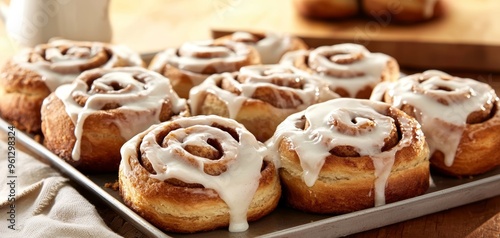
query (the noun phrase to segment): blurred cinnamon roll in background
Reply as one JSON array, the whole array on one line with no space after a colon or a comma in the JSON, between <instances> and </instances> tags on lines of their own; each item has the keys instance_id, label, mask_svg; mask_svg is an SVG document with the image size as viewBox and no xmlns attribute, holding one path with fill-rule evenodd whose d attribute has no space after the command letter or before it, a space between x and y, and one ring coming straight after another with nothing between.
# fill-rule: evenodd
<instances>
[{"instance_id":1,"label":"blurred cinnamon roll in background","mask_svg":"<svg viewBox=\"0 0 500 238\"><path fill-rule=\"evenodd\" d=\"M331 20L334 19L344 19L354 17L362 17L364 16L374 18L378 20L382 20L387 23L415 23L427 21L444 15L444 6L443 1L437 0L294 0L293 3L299 14L305 17L310 18Z\"/></svg>"},{"instance_id":2,"label":"blurred cinnamon roll in background","mask_svg":"<svg viewBox=\"0 0 500 238\"><path fill-rule=\"evenodd\" d=\"M327 19L338 19L351 17L359 15L360 9L359 0L293 0L294 5L299 13L303 16L310 18Z\"/></svg>"},{"instance_id":3,"label":"blurred cinnamon roll in background","mask_svg":"<svg viewBox=\"0 0 500 238\"><path fill-rule=\"evenodd\" d=\"M187 42L183 44L178 48L169 48L157 54L153 59L149 67L152 70L162 74L170 79L173 87L180 97L184 98L188 98L190 89L194 86L201 84L208 76L218 73L238 71L242 66L260 64L261 60L259 54L255 48L244 43L231 41L217 42L206 40L208 41Z\"/></svg>"},{"instance_id":4,"label":"blurred cinnamon roll in background","mask_svg":"<svg viewBox=\"0 0 500 238\"><path fill-rule=\"evenodd\" d=\"M254 33L239 31L229 35L221 37L215 40L217 42L233 41L246 43L256 48L257 51L259 52L262 64L277 64L280 60L283 55L287 52L299 50L306 50L309 48L305 42L299 38L295 36L288 34L271 32L263 33Z\"/></svg>"}]
</instances>

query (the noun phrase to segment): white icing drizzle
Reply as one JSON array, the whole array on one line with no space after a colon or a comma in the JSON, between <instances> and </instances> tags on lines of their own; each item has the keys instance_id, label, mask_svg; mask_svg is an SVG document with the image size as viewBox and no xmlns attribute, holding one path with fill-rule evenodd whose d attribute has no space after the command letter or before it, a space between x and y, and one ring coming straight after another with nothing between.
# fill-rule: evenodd
<instances>
[{"instance_id":1,"label":"white icing drizzle","mask_svg":"<svg viewBox=\"0 0 500 238\"><path fill-rule=\"evenodd\" d=\"M158 53L154 61L150 67L153 71L161 72L167 63L177 68L187 75L188 75L194 85L198 85L204 81L209 75L202 72L208 67L214 67L217 73L238 71L237 64L239 64L247 59L250 53L250 48L245 44L237 42L227 42L222 45L217 45L212 40L188 42L181 45L178 49L174 48L170 48Z\"/></svg>"},{"instance_id":2,"label":"white icing drizzle","mask_svg":"<svg viewBox=\"0 0 500 238\"><path fill-rule=\"evenodd\" d=\"M368 156L372 159L375 169L374 174L376 178L374 184L376 206L385 204L385 189L387 181L394 163L396 152L405 147L410 146L415 137L421 144L424 138L417 121L401 117L397 118L401 126L401 137L396 146L382 152L386 139L394 128L395 120L391 117L384 114L390 105L362 99L340 98L313 105L301 112L292 115L279 125L273 137L267 143L268 147L272 148L272 151L278 151L278 146L285 137L291 142L299 158L303 171L302 178L307 186L312 187L317 180L326 158L331 155L330 150L338 146L352 146L360 156ZM336 120L355 132L349 134L332 122ZM301 128L303 124L302 117L304 117L308 126L305 130ZM277 153L274 157L274 162L279 163L279 156ZM370 123L374 124L366 129L361 129Z\"/></svg>"},{"instance_id":3,"label":"white icing drizzle","mask_svg":"<svg viewBox=\"0 0 500 238\"><path fill-rule=\"evenodd\" d=\"M364 46L356 44L346 43L329 46L322 46L310 51L304 50L286 53L279 63L294 66L294 61L299 57L307 56L308 60L307 64L313 75L329 83L332 90L342 88L348 92L348 97L355 97L359 91L368 86L375 87L381 80L382 73L391 57L381 53L370 53ZM352 62L346 63L350 57L353 57ZM337 63L334 61L345 62L343 63Z\"/></svg>"},{"instance_id":4,"label":"white icing drizzle","mask_svg":"<svg viewBox=\"0 0 500 238\"><path fill-rule=\"evenodd\" d=\"M125 175L130 174L131 169L130 160L137 160L138 153L148 158L157 174L149 176L162 181L173 178L189 183L195 183L200 184L207 188L215 190L219 196L227 205L230 211L230 221L229 232L240 232L248 229L247 212L255 193L258 188L261 175L260 171L264 160L268 157L268 149L240 124L231 119L214 116L196 116L192 117L181 118L154 126L133 138L124 145L121 150L122 156L122 163ZM221 144L223 155L216 161L191 154L183 148L190 145L211 147L206 142L210 139L215 139ZM227 171L215 176L204 173L203 167L206 163L227 163ZM162 145L158 145L156 137L171 123L179 124L181 128L172 131L164 137ZM213 122L235 129L239 140L235 140L228 132L212 126ZM191 159L195 164L186 162L182 157Z\"/></svg>"},{"instance_id":5,"label":"white icing drizzle","mask_svg":"<svg viewBox=\"0 0 500 238\"><path fill-rule=\"evenodd\" d=\"M116 103L120 105L116 110L122 113L125 118L119 118L112 122L119 127L122 137L127 140L138 133L146 129L153 124L159 123L159 116L163 103L167 100L171 102L173 112L177 114L186 108L186 100L178 98L172 89L169 80L155 72L149 71L140 67L127 67L125 68L101 69L88 70L84 73L71 84L63 85L56 89L55 94L64 104L67 113L75 125L75 133L76 141L72 153L72 159L76 161L80 160L81 139L83 132L83 126L86 118L91 115L97 113L102 113L101 108L105 105L111 103ZM91 88L89 88L86 82L80 79L95 73L102 73L101 77L93 81ZM76 102L74 96L89 96L83 108ZM113 91L111 84L118 83L123 88L117 91ZM134 73L144 78L145 82L143 83L133 78ZM98 89L106 91L108 93L97 92L92 89Z\"/></svg>"},{"instance_id":6,"label":"white icing drizzle","mask_svg":"<svg viewBox=\"0 0 500 238\"><path fill-rule=\"evenodd\" d=\"M95 66L106 69L115 67L119 64L124 64L118 66L142 66L142 60L139 55L123 45L112 45L96 42L81 42L65 40L56 40L44 45L39 45L32 49L25 49L13 58L14 62L41 75L48 88L53 92L58 86L70 83L82 72L80 66L91 63L97 55L107 51L112 55L105 64ZM40 60L30 63L28 58L33 54L38 54ZM67 52L61 52L61 48L68 48Z\"/></svg>"},{"instance_id":7,"label":"white icing drizzle","mask_svg":"<svg viewBox=\"0 0 500 238\"><path fill-rule=\"evenodd\" d=\"M224 101L228 109L230 118L236 118L244 102L251 100L258 100L253 98L254 91L260 88L272 88L275 94L276 102L280 109L290 109L294 111L300 111L322 99L331 99L339 96L331 93L324 84L313 79L309 76L295 73L290 67L282 65L256 65L242 67L238 73L225 73L217 75L213 75L208 78L201 84L191 89L189 98L193 116L200 113L200 109L208 93L212 94ZM240 94L233 93L218 86L223 79L230 82L232 86L238 90ZM292 107L287 106L286 98L280 97L280 93L287 95L288 99L292 100ZM300 88L289 87L287 84L302 84ZM274 78L282 81L282 85L278 85L273 83Z\"/></svg>"},{"instance_id":8,"label":"white icing drizzle","mask_svg":"<svg viewBox=\"0 0 500 238\"><path fill-rule=\"evenodd\" d=\"M402 78L398 81L393 83L386 83L376 87L371 98L373 100L382 100L383 95L386 94L391 98L393 107L401 108L405 104L413 106L416 119L420 122L430 148L431 154L438 150L444 153L446 166L452 166L456 153L460 153L458 146L467 124L467 118L473 111L485 110L483 105L492 103L497 98L493 89L488 85L472 79L453 77L443 72L435 70L430 70L420 74L412 75ZM445 100L447 105L438 102L438 99ZM427 79L420 83L419 79ZM447 90L440 89L445 87Z\"/></svg>"},{"instance_id":9,"label":"white icing drizzle","mask_svg":"<svg viewBox=\"0 0 500 238\"><path fill-rule=\"evenodd\" d=\"M264 35L264 38L260 39L248 32L236 32L231 35L232 40L237 41L243 41L248 44L252 45L260 53L262 64L275 64L279 62L284 53L285 53L293 49L292 48L293 36L286 34L281 34L273 32L269 32Z\"/></svg>"}]
</instances>

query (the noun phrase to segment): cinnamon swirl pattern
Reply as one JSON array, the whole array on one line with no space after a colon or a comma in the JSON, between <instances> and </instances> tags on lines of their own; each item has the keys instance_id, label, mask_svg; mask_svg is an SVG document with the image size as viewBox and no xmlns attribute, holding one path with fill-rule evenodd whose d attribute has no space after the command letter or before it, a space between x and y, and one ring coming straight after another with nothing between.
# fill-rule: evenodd
<instances>
[{"instance_id":1,"label":"cinnamon swirl pattern","mask_svg":"<svg viewBox=\"0 0 500 238\"><path fill-rule=\"evenodd\" d=\"M167 231L187 233L210 230L229 226L229 231L238 232L248 230L248 221L257 220L270 212L277 206L281 193L281 189L275 165L270 161L268 149L240 124L231 119L214 116L195 116L175 119L152 127L129 140L121 149L122 158L119 173L120 192L126 204L138 213L158 227Z\"/></svg>"},{"instance_id":2,"label":"cinnamon swirl pattern","mask_svg":"<svg viewBox=\"0 0 500 238\"><path fill-rule=\"evenodd\" d=\"M297 37L290 35L286 34L282 34L271 32L263 34L244 32L240 31L229 35L218 38L215 42L219 42L231 41L242 42L250 45L256 48L260 55L261 60L263 64L277 64L280 60L283 55L287 52L301 50L307 50L308 47L304 41Z\"/></svg>"},{"instance_id":3,"label":"cinnamon swirl pattern","mask_svg":"<svg viewBox=\"0 0 500 238\"><path fill-rule=\"evenodd\" d=\"M170 48L157 54L152 61L149 67L150 69L160 73L169 78L175 91L183 98L187 98L192 87L200 84L209 76L217 73L238 71L242 66L261 64L259 53L253 47L240 42L235 42L229 41L225 42L203 41L197 42L187 42L183 44L178 48Z\"/></svg>"},{"instance_id":4,"label":"cinnamon swirl pattern","mask_svg":"<svg viewBox=\"0 0 500 238\"><path fill-rule=\"evenodd\" d=\"M29 132L40 133L40 112L42 101L60 85L71 83L80 73L86 70L96 68L108 68L124 66L143 66L140 56L126 47L95 42L80 42L64 40L58 40L45 44L39 45L21 52L8 61L3 67L0 74L0 116L14 124L17 128Z\"/></svg>"},{"instance_id":5,"label":"cinnamon swirl pattern","mask_svg":"<svg viewBox=\"0 0 500 238\"><path fill-rule=\"evenodd\" d=\"M440 71L431 70L405 77L393 83L382 84L375 89L372 96L372 100L382 100L396 107L400 108L419 121L429 144L431 151L431 164L438 170L447 174L459 176L480 174L490 170L500 165L500 156L497 151L500 146L500 123L499 100L494 90L487 84L472 79L455 77Z\"/></svg>"},{"instance_id":6,"label":"cinnamon swirl pattern","mask_svg":"<svg viewBox=\"0 0 500 238\"><path fill-rule=\"evenodd\" d=\"M387 55L380 53L370 53L364 46L355 44L346 43L329 46L322 46L310 51L301 51L291 52L284 55L281 61L282 64L293 66L298 70L302 71L326 81L329 85L331 90L343 97L350 97L368 99L373 89L379 82L388 81L395 81L399 76L399 66L395 59Z\"/></svg>"},{"instance_id":7,"label":"cinnamon swirl pattern","mask_svg":"<svg viewBox=\"0 0 500 238\"><path fill-rule=\"evenodd\" d=\"M301 112L292 115L279 125L274 136L267 142L269 147L276 151L275 160L281 162L280 172L285 200L294 208L309 212L322 213L346 213L400 200L423 194L429 188L429 173L428 148L418 122L400 110L383 103L363 99L341 98L313 105Z\"/></svg>"},{"instance_id":8,"label":"cinnamon swirl pattern","mask_svg":"<svg viewBox=\"0 0 500 238\"><path fill-rule=\"evenodd\" d=\"M277 126L290 114L303 110L309 106L316 103L339 97L337 94L331 92L326 84L318 81L307 75L301 75L296 73L289 67L281 65L257 65L242 67L239 72L218 74L209 77L201 84L192 89L189 97L192 115L206 115L213 114L234 119L242 124L255 135L258 140L264 142L272 136Z\"/></svg>"},{"instance_id":9,"label":"cinnamon swirl pattern","mask_svg":"<svg viewBox=\"0 0 500 238\"><path fill-rule=\"evenodd\" d=\"M170 119L174 116L181 115L187 111L186 101L179 98L172 89L168 79L157 73L138 67L123 67L125 68L101 69L90 70L81 74L73 83L60 86L44 100L41 111L42 119L42 131L44 135L44 143L47 148L80 170L92 172L117 171L121 157L119 152L122 145L129 139L150 126Z\"/></svg>"}]
</instances>

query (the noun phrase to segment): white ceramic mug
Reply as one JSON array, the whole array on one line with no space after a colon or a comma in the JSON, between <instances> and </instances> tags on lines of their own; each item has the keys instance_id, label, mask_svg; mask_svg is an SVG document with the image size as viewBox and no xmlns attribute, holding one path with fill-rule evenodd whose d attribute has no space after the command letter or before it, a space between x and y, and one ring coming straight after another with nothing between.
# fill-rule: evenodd
<instances>
[{"instance_id":1,"label":"white ceramic mug","mask_svg":"<svg viewBox=\"0 0 500 238\"><path fill-rule=\"evenodd\" d=\"M55 37L73 40L110 42L112 35L112 31L108 12L110 0L11 0L10 5L0 2L0 14L5 23L6 31L10 38L21 46L29 47L46 42Z\"/></svg>"}]
</instances>

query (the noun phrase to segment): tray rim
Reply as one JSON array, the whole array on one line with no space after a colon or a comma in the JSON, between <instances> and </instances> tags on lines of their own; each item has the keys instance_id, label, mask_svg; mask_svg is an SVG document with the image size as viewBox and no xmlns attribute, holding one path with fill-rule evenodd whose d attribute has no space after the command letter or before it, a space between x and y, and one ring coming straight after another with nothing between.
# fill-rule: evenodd
<instances>
[{"instance_id":1,"label":"tray rim","mask_svg":"<svg viewBox=\"0 0 500 238\"><path fill-rule=\"evenodd\" d=\"M388 204L342 215L338 215L308 223L268 233L257 237L295 237L303 235L311 236L344 236L384 226L430 214L451 208L500 195L500 189L495 189L500 183L500 173L491 176L462 184L424 194L419 196ZM95 194L123 218L144 234L150 237L171 237L150 223L102 188L81 172L50 151L44 146L22 131L15 129L17 140L29 150L46 159L66 176L80 185L85 189ZM0 130L7 132L10 124L0 117ZM391 214L383 220L373 218L379 218L381 214ZM441 203L441 207L435 208L436 200ZM454 199L457 195L461 195L461 202ZM348 224L364 224L354 228Z\"/></svg>"}]
</instances>

